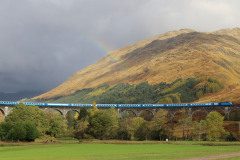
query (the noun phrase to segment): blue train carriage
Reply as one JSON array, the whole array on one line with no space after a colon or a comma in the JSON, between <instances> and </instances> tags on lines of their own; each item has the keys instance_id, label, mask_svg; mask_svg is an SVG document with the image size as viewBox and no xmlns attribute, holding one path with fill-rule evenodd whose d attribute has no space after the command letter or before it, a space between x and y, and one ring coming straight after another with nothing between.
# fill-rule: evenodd
<instances>
[{"instance_id":1,"label":"blue train carriage","mask_svg":"<svg viewBox=\"0 0 240 160\"><path fill-rule=\"evenodd\" d=\"M165 109L174 108L183 108L197 106L203 106L202 104L192 103L193 104L185 103L175 103L171 104L142 104L142 107L140 108L161 108Z\"/></svg>"},{"instance_id":2,"label":"blue train carriage","mask_svg":"<svg viewBox=\"0 0 240 160\"><path fill-rule=\"evenodd\" d=\"M117 104L117 108L127 108L131 109L132 108L141 108L142 104Z\"/></svg>"},{"instance_id":3,"label":"blue train carriage","mask_svg":"<svg viewBox=\"0 0 240 160\"><path fill-rule=\"evenodd\" d=\"M92 104L82 104L73 103L69 104L70 107L74 107L85 108L83 107L89 108L93 106Z\"/></svg>"},{"instance_id":4,"label":"blue train carriage","mask_svg":"<svg viewBox=\"0 0 240 160\"><path fill-rule=\"evenodd\" d=\"M27 106L36 106L40 107L47 106L46 103L34 102L26 102L22 103L25 104Z\"/></svg>"},{"instance_id":5,"label":"blue train carriage","mask_svg":"<svg viewBox=\"0 0 240 160\"><path fill-rule=\"evenodd\" d=\"M81 108L84 107L89 108L93 106L92 104L81 104L67 103L46 103L46 106L51 107L67 107L65 108L70 107L77 107Z\"/></svg>"},{"instance_id":6,"label":"blue train carriage","mask_svg":"<svg viewBox=\"0 0 240 160\"><path fill-rule=\"evenodd\" d=\"M72 104L72 106L82 108L89 108L93 107L93 104Z\"/></svg>"},{"instance_id":7,"label":"blue train carriage","mask_svg":"<svg viewBox=\"0 0 240 160\"><path fill-rule=\"evenodd\" d=\"M222 106L227 106L232 107L233 105L233 103L231 102L220 102L219 104Z\"/></svg>"},{"instance_id":8,"label":"blue train carriage","mask_svg":"<svg viewBox=\"0 0 240 160\"><path fill-rule=\"evenodd\" d=\"M184 103L168 104L142 104L142 108L163 108L167 109L170 108L185 108L202 107L220 107L233 106L232 102L211 102L209 103Z\"/></svg>"},{"instance_id":9,"label":"blue train carriage","mask_svg":"<svg viewBox=\"0 0 240 160\"><path fill-rule=\"evenodd\" d=\"M18 102L6 101L0 101L0 105L3 106L14 106L20 104Z\"/></svg>"},{"instance_id":10,"label":"blue train carriage","mask_svg":"<svg viewBox=\"0 0 240 160\"><path fill-rule=\"evenodd\" d=\"M233 105L232 102L211 102L209 103L190 103L189 102L188 107L223 107L226 106L224 107L228 106L232 106Z\"/></svg>"},{"instance_id":11,"label":"blue train carriage","mask_svg":"<svg viewBox=\"0 0 240 160\"><path fill-rule=\"evenodd\" d=\"M116 104L96 104L96 107L99 108L117 108L119 106Z\"/></svg>"},{"instance_id":12,"label":"blue train carriage","mask_svg":"<svg viewBox=\"0 0 240 160\"><path fill-rule=\"evenodd\" d=\"M169 108L169 107L180 108L184 108L189 107L187 108L202 107L222 107L231 106L233 105L232 102L212 102L208 103L190 103L174 104L165 104L164 107Z\"/></svg>"}]
</instances>

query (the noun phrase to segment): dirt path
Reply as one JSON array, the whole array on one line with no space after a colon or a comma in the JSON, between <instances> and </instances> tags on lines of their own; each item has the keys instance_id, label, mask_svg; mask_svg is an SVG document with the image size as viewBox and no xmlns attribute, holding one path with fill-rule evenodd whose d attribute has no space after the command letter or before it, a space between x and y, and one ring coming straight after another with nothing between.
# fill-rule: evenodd
<instances>
[{"instance_id":1,"label":"dirt path","mask_svg":"<svg viewBox=\"0 0 240 160\"><path fill-rule=\"evenodd\" d=\"M229 153L217 155L215 155L199 158L194 158L184 159L187 160L212 160L225 159L239 157L240 159L240 152L236 152L234 153Z\"/></svg>"}]
</instances>

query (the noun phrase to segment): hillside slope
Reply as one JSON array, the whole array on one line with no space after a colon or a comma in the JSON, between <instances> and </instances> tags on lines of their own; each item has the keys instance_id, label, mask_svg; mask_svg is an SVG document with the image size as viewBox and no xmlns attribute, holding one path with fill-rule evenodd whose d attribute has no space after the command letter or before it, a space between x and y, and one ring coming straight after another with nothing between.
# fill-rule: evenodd
<instances>
[{"instance_id":1,"label":"hillside slope","mask_svg":"<svg viewBox=\"0 0 240 160\"><path fill-rule=\"evenodd\" d=\"M196 32L192 30L186 29L166 33L152 38L109 53L108 55L100 60L96 63L76 73L61 85L46 93L34 98L36 100L45 100L54 99L71 95L84 88L94 88L106 83L111 86L121 83L136 84L143 82L147 82L150 84L157 84L163 82L170 83L180 78L185 79L193 77L211 77L219 81L224 85L224 89L216 93L207 94L196 101L223 101L228 100L235 101L239 101L238 95L240 95L240 28L235 28L233 29L225 29L210 33L206 33Z\"/></svg>"}]
</instances>

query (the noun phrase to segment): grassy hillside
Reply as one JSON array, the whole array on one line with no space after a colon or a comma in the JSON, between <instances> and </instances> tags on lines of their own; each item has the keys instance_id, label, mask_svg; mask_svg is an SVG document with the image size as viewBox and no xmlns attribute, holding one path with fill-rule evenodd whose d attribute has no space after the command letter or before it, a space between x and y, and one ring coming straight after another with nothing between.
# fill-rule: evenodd
<instances>
[{"instance_id":1,"label":"grassy hillside","mask_svg":"<svg viewBox=\"0 0 240 160\"><path fill-rule=\"evenodd\" d=\"M106 84L111 88L119 84L137 85L143 82L147 82L152 86L164 83L170 84L179 79L185 80L189 78L198 79L202 77L210 77L222 84L223 88L213 93L202 96L197 99L191 99L191 101L228 101L230 100L235 102L239 101L238 95L240 95L240 28L235 28L233 29L227 29L209 33L203 33L190 30L181 30L168 33L154 37L148 40L142 41L122 49L117 50L110 53L105 57L96 63L76 73L61 85L46 93L34 98L36 100L55 100L60 98L58 97L74 97L84 90L93 89L95 92L92 94L102 94L106 90L102 90L95 91L99 86ZM73 99L66 98L67 102ZM171 94L177 94L177 92Z\"/></svg>"}]
</instances>

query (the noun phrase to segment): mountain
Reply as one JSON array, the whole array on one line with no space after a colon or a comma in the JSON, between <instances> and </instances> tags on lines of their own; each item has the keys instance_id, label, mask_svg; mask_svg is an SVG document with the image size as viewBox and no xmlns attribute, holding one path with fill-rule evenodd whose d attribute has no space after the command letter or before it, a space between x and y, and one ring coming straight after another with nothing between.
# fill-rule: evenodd
<instances>
[{"instance_id":1,"label":"mountain","mask_svg":"<svg viewBox=\"0 0 240 160\"><path fill-rule=\"evenodd\" d=\"M165 88L161 88L157 95L165 97L169 94L180 94L180 100L182 95L191 90L196 97L187 101L230 101L239 102L240 88L240 28L234 28L230 29L225 29L209 33L199 32L189 29L185 29L165 33L146 40L141 41L129 46L111 52L105 57L100 60L96 63L74 74L66 81L59 86L48 92L33 98L34 100L51 101L72 100L65 97L74 97L90 94L93 98L103 94L115 86L121 84L137 85L146 82L151 86L155 86L159 84L166 83ZM179 85L181 80L182 86L186 89L184 93L180 92L181 87L176 88L169 92L161 92L169 87L173 88L176 81ZM196 83L186 90L190 78L195 79ZM98 90L101 85L108 85L104 89ZM93 89L85 94L86 89ZM159 88L154 89L159 90Z\"/></svg>"},{"instance_id":2,"label":"mountain","mask_svg":"<svg viewBox=\"0 0 240 160\"><path fill-rule=\"evenodd\" d=\"M0 99L3 101L18 101L22 99L29 98L36 96L42 93L41 91L20 91L18 92L8 93L0 92Z\"/></svg>"}]
</instances>

